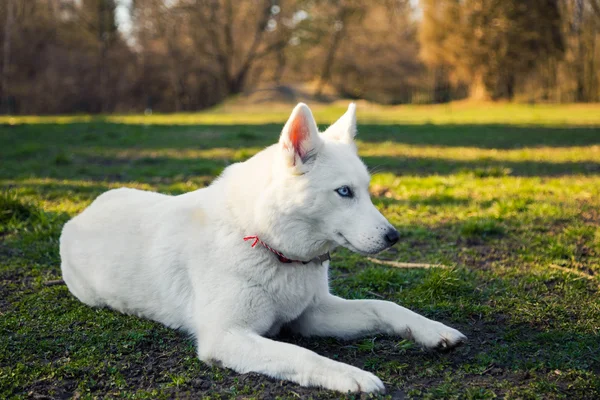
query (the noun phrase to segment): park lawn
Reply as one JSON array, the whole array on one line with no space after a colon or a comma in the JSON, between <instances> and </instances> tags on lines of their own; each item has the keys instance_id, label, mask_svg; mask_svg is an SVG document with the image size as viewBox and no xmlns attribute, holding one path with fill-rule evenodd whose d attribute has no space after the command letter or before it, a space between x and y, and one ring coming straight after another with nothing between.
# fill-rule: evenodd
<instances>
[{"instance_id":1,"label":"park lawn","mask_svg":"<svg viewBox=\"0 0 600 400\"><path fill-rule=\"evenodd\" d=\"M401 241L392 249L376 256L386 262L434 263L433 268L401 268L377 263L340 248L332 254L331 289L347 298L384 298L456 327L469 337L469 343L449 353L429 352L399 338L373 337L347 342L331 339L307 339L284 335L281 339L373 372L385 382L390 398L541 398L600 399L600 110L597 106L546 106L553 110L527 114L527 106L504 105L494 110L503 118L481 115L486 110L462 108L462 116L449 120L442 106L402 109L402 115L418 115L410 121L398 119L398 108L377 108L378 119L359 125L360 153L373 173L372 188L374 202L400 231ZM249 112L247 120L218 109L207 113L173 116L89 118L88 122L53 117L5 119L0 127L0 398L83 397L169 398L173 397L248 398L340 398L339 393L307 388L253 374L242 375L197 361L193 340L158 324L104 309L92 309L78 302L62 284L47 284L60 278L58 240L62 225L106 189L127 186L178 194L208 185L228 164L246 159L277 139L284 116ZM314 112L334 115L332 109Z\"/></svg>"}]
</instances>

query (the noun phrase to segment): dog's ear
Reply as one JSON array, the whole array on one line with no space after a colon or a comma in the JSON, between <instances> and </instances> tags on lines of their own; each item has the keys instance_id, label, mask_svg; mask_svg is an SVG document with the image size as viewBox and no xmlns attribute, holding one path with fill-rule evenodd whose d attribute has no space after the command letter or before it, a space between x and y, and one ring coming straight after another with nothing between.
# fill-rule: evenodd
<instances>
[{"instance_id":1,"label":"dog's ear","mask_svg":"<svg viewBox=\"0 0 600 400\"><path fill-rule=\"evenodd\" d=\"M319 135L317 126L311 111L307 105L303 103L299 103L292 112L290 117L284 127L279 141L287 166L294 167L301 173L306 172L306 168L314 158L322 145L322 141Z\"/></svg>"},{"instance_id":2,"label":"dog's ear","mask_svg":"<svg viewBox=\"0 0 600 400\"><path fill-rule=\"evenodd\" d=\"M356 105L351 102L345 114L341 117L325 131L322 135L329 140L342 142L348 144L352 143L356 134Z\"/></svg>"}]
</instances>

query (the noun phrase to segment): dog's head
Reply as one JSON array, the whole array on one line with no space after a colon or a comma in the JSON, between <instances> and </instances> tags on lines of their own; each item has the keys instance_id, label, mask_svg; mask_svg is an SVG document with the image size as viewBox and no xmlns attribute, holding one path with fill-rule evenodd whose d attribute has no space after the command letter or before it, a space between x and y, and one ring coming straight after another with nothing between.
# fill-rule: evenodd
<instances>
[{"instance_id":1,"label":"dog's head","mask_svg":"<svg viewBox=\"0 0 600 400\"><path fill-rule=\"evenodd\" d=\"M300 247L304 247L306 251L298 251L300 257L330 247L343 246L353 251L364 254L372 254L382 251L398 241L398 232L375 207L370 199L369 188L370 177L366 167L358 156L354 138L356 131L355 105L351 104L346 113L323 133L319 133L316 123L309 108L301 103L295 107L281 134L274 159L270 195L273 201L268 201L271 215L276 214L278 232L285 232L284 236L276 239L281 245L295 243L294 249L287 249L292 252Z\"/></svg>"}]
</instances>

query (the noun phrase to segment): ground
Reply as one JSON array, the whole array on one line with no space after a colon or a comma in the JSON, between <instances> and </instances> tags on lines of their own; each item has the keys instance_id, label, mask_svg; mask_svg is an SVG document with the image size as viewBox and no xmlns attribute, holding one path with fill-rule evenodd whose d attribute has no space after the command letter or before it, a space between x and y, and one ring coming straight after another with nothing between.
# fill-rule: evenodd
<instances>
[{"instance_id":1,"label":"ground","mask_svg":"<svg viewBox=\"0 0 600 400\"><path fill-rule=\"evenodd\" d=\"M489 399L493 398L600 399L600 106L485 106L453 105L433 107L366 108L359 112L359 149L372 174L373 201L400 231L401 241L391 250L379 255L378 260L434 264L429 268L401 268L378 263L341 249L332 255L331 288L336 294L350 298L381 298L391 300L457 328L469 337L469 343L446 354L427 351L394 337L372 337L347 342L330 339L306 339L285 335L279 338L375 373L387 384L387 398ZM178 194L205 186L230 163L245 159L277 139L287 110L244 111L234 114L226 108L199 114L56 118L52 117L2 118L0 125L0 398L190 398L340 398L339 393L299 386L253 374L240 375L226 369L210 367L197 360L193 342L185 335L145 320L104 309L92 309L78 302L63 285L52 282L60 278L58 240L62 225L108 188L128 186ZM317 120L329 124L342 107L316 108Z\"/></svg>"}]
</instances>

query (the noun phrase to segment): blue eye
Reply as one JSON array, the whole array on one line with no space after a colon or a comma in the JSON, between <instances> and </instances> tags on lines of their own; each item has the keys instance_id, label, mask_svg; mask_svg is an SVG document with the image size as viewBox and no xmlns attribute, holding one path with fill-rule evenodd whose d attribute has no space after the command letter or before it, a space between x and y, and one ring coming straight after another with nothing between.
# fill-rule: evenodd
<instances>
[{"instance_id":1,"label":"blue eye","mask_svg":"<svg viewBox=\"0 0 600 400\"><path fill-rule=\"evenodd\" d=\"M341 197L353 198L353 193L351 189L347 186L343 186L335 190Z\"/></svg>"}]
</instances>

